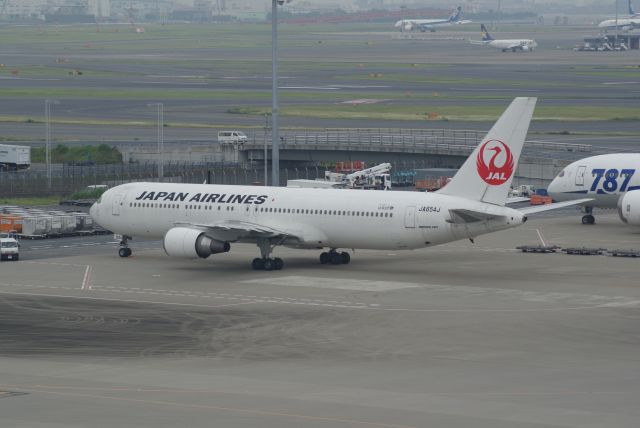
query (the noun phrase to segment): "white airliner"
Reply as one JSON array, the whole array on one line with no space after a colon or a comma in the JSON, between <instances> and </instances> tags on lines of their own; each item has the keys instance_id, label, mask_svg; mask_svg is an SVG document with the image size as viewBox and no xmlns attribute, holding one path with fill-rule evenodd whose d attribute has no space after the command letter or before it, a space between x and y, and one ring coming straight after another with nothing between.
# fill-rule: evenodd
<instances>
[{"instance_id":1,"label":"white airliner","mask_svg":"<svg viewBox=\"0 0 640 428\"><path fill-rule=\"evenodd\" d=\"M532 51L538 46L536 41L532 39L494 39L489 33L484 24L481 24L481 32L482 40L478 41L470 40L470 44L483 45L502 50L502 52L513 51L511 52L521 51L525 52L528 51Z\"/></svg>"},{"instance_id":2,"label":"white airliner","mask_svg":"<svg viewBox=\"0 0 640 428\"><path fill-rule=\"evenodd\" d=\"M336 249L381 249L406 250L432 246L462 239L473 239L480 235L521 225L527 220L527 214L579 203L586 200L516 210L504 206L536 102L536 98L516 98L485 137L451 181L437 193L404 192L355 190L156 183L129 183L109 189L91 208L91 215L102 227L124 236L118 254L124 258L132 254L127 241L135 236L162 238L165 252L172 257L205 258L212 254L229 251L230 243L243 242L256 243L262 255L251 263L254 269L277 270L283 267L282 259L271 257L273 249L278 245L313 249L330 248L320 255L320 263L345 264L350 261L350 254Z\"/></svg>"},{"instance_id":3,"label":"white airliner","mask_svg":"<svg viewBox=\"0 0 640 428\"><path fill-rule=\"evenodd\" d=\"M585 198L585 197L593 199L583 204L585 214L582 218L582 224L594 224L593 208L617 208L622 221L631 225L640 226L640 153L620 153L618 154L599 155L577 161L564 168L552 182L547 189L550 196L556 201L566 201Z\"/></svg>"},{"instance_id":4,"label":"white airliner","mask_svg":"<svg viewBox=\"0 0 640 428\"><path fill-rule=\"evenodd\" d=\"M623 31L629 31L640 27L640 14L636 13L633 8L630 0L629 1L628 6L629 16L625 17L619 17L616 19L608 19L603 21L598 24L598 27L605 30L612 30L619 29Z\"/></svg>"},{"instance_id":5,"label":"white airliner","mask_svg":"<svg viewBox=\"0 0 640 428\"><path fill-rule=\"evenodd\" d=\"M402 31L406 31L419 30L423 32L429 31L431 32L435 32L437 28L471 23L473 21L467 20L461 20L462 10L462 6L458 6L454 11L451 16L445 19L406 19L400 20L395 23L395 28L399 28Z\"/></svg>"}]
</instances>

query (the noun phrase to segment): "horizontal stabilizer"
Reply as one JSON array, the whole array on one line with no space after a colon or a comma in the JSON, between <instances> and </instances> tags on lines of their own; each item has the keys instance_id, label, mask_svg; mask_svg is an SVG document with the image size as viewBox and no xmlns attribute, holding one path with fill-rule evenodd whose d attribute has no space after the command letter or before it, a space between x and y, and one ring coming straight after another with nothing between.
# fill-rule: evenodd
<instances>
[{"instance_id":1,"label":"horizontal stabilizer","mask_svg":"<svg viewBox=\"0 0 640 428\"><path fill-rule=\"evenodd\" d=\"M452 218L445 220L449 223L457 224L472 223L478 222L485 221L497 218L498 216L482 212L464 209L450 209L449 212Z\"/></svg>"},{"instance_id":2,"label":"horizontal stabilizer","mask_svg":"<svg viewBox=\"0 0 640 428\"><path fill-rule=\"evenodd\" d=\"M570 206L583 204L594 200L591 198L584 198L586 199L581 199L542 205L521 208L517 210L526 215L531 214L547 211L551 210Z\"/></svg>"},{"instance_id":3,"label":"horizontal stabilizer","mask_svg":"<svg viewBox=\"0 0 640 428\"><path fill-rule=\"evenodd\" d=\"M506 200L506 204L508 204L524 202L530 201L530 198L526 197L508 197Z\"/></svg>"}]
</instances>

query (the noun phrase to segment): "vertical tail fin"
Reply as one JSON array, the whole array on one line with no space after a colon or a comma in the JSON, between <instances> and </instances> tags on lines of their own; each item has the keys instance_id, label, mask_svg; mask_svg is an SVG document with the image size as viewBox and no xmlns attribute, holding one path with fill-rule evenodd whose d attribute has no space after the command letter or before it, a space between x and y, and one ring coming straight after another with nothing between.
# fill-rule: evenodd
<instances>
[{"instance_id":1,"label":"vertical tail fin","mask_svg":"<svg viewBox=\"0 0 640 428\"><path fill-rule=\"evenodd\" d=\"M491 36L486 28L485 24L481 24L481 31L482 41L491 41L495 39Z\"/></svg>"},{"instance_id":2,"label":"vertical tail fin","mask_svg":"<svg viewBox=\"0 0 640 428\"><path fill-rule=\"evenodd\" d=\"M452 196L456 196L498 205L504 206L507 196L518 162L527 133L537 98L517 97L509 106L469 157L454 177L439 193Z\"/></svg>"},{"instance_id":3,"label":"vertical tail fin","mask_svg":"<svg viewBox=\"0 0 640 428\"><path fill-rule=\"evenodd\" d=\"M637 15L632 6L631 0L629 0L628 5L628 7L629 13L631 17L635 17Z\"/></svg>"},{"instance_id":4,"label":"vertical tail fin","mask_svg":"<svg viewBox=\"0 0 640 428\"><path fill-rule=\"evenodd\" d=\"M457 6L453 13L449 18L450 23L451 22L455 22L459 20L461 16L462 12L462 6Z\"/></svg>"}]
</instances>

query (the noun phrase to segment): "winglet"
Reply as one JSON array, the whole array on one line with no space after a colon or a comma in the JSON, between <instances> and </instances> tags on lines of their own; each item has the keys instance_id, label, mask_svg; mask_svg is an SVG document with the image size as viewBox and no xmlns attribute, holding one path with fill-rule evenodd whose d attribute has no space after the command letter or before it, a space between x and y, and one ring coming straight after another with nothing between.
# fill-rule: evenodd
<instances>
[{"instance_id":1,"label":"winglet","mask_svg":"<svg viewBox=\"0 0 640 428\"><path fill-rule=\"evenodd\" d=\"M502 206L505 204L510 186L514 176L536 103L537 98L517 97L512 102L448 184L437 193L455 196Z\"/></svg>"}]
</instances>

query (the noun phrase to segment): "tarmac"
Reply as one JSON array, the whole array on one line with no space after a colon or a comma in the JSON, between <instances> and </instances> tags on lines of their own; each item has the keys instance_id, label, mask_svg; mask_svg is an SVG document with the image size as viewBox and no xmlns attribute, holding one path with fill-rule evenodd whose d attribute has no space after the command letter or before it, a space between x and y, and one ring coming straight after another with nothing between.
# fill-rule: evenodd
<instances>
[{"instance_id":1,"label":"tarmac","mask_svg":"<svg viewBox=\"0 0 640 428\"><path fill-rule=\"evenodd\" d=\"M278 248L275 254L285 260L284 271L258 272L250 270L250 262L259 252L252 244L233 245L231 252L200 261L167 258L157 241L132 242L134 257L119 259L112 237L82 238L70 246L57 239L54 250L26 249L20 262L2 262L0 282L0 411L3 427L213 427L581 427L636 427L640 416L639 326L640 290L638 259L556 254L523 254L515 246L544 242L565 247L640 248L640 231L624 226L613 212L598 212L596 226L581 226L578 211L565 211L555 215L533 217L522 227L477 238L474 245L467 240L413 252L355 251L350 265L324 266L318 263L318 252Z\"/></svg>"}]
</instances>

